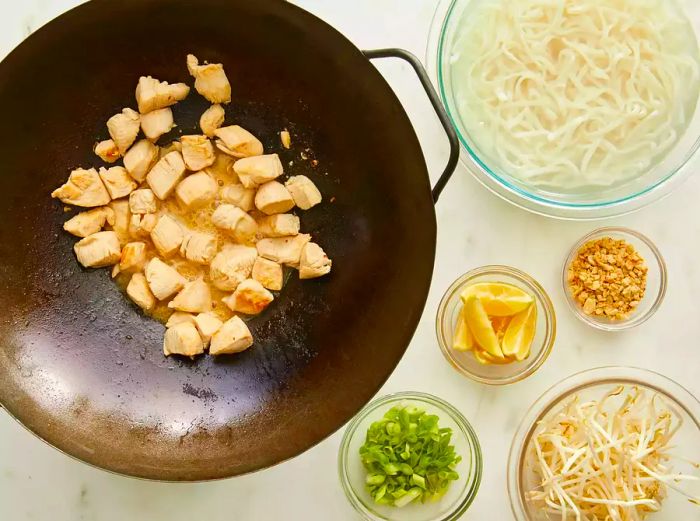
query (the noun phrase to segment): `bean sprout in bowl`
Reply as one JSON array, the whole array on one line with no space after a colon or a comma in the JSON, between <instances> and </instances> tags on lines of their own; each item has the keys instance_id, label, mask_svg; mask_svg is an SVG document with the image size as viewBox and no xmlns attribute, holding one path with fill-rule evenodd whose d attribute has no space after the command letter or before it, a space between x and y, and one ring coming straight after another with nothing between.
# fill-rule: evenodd
<instances>
[{"instance_id":1,"label":"bean sprout in bowl","mask_svg":"<svg viewBox=\"0 0 700 521\"><path fill-rule=\"evenodd\" d=\"M654 519L685 520L698 519L700 491L700 403L690 392L668 378L648 370L626 367L603 367L575 374L546 391L527 412L514 437L510 450L507 481L512 510L516 521L572 521L578 518L593 521L612 519L623 521Z\"/></svg>"},{"instance_id":2,"label":"bean sprout in bowl","mask_svg":"<svg viewBox=\"0 0 700 521\"><path fill-rule=\"evenodd\" d=\"M664 195L692 172L700 142L700 111L696 110L700 91L700 54L696 35L700 33L700 4L687 0L563 0L557 3L544 0L453 0L443 23L438 44L437 71L441 94L468 155L469 168L481 182L511 202L537 212L564 218L596 218L627 213Z\"/></svg>"}]
</instances>

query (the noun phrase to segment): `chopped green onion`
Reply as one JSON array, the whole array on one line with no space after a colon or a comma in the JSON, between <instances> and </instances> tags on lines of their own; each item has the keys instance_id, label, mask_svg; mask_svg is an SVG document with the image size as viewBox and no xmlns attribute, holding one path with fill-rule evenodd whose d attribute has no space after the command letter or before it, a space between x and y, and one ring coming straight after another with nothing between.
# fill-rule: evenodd
<instances>
[{"instance_id":1,"label":"chopped green onion","mask_svg":"<svg viewBox=\"0 0 700 521\"><path fill-rule=\"evenodd\" d=\"M383 484L386 478L387 477L381 474L369 474L366 478L366 483L369 485L379 485Z\"/></svg>"},{"instance_id":2,"label":"chopped green onion","mask_svg":"<svg viewBox=\"0 0 700 521\"><path fill-rule=\"evenodd\" d=\"M450 443L452 432L451 428L439 428L439 418L413 405L398 405L388 410L382 419L371 424L367 432L365 442L359 451L364 466L368 472L365 485L376 503L401 507L419 499L422 501L439 499L447 490L451 482L458 480L459 476L455 469L461 458Z\"/></svg>"},{"instance_id":3,"label":"chopped green onion","mask_svg":"<svg viewBox=\"0 0 700 521\"><path fill-rule=\"evenodd\" d=\"M394 501L394 506L398 507L402 507L408 504L415 499L421 496L424 492L419 488L412 488L407 492L399 498Z\"/></svg>"},{"instance_id":4,"label":"chopped green onion","mask_svg":"<svg viewBox=\"0 0 700 521\"><path fill-rule=\"evenodd\" d=\"M413 484L420 487L424 489L426 488L426 483L424 478L418 474L414 473L412 476L412 480Z\"/></svg>"}]
</instances>

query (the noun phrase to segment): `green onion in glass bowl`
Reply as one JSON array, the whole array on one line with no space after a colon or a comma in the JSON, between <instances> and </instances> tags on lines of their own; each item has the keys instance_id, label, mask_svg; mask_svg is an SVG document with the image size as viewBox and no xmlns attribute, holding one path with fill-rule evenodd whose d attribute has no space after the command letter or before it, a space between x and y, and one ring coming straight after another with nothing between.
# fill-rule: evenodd
<instances>
[{"instance_id":1,"label":"green onion in glass bowl","mask_svg":"<svg viewBox=\"0 0 700 521\"><path fill-rule=\"evenodd\" d=\"M482 455L477 437L467 420L456 408L429 393L403 392L382 397L367 405L350 423L344 435L339 452L339 470L341 483L350 503L366 520L445 521L459 519L467 510L473 501L479 488L482 472Z\"/></svg>"},{"instance_id":2,"label":"green onion in glass bowl","mask_svg":"<svg viewBox=\"0 0 700 521\"><path fill-rule=\"evenodd\" d=\"M400 404L388 410L382 419L371 424L367 432L366 440L359 451L363 464L368 471L366 482L373 499L378 503L402 507L415 500L438 500L447 490L451 481L459 480L459 475L454 469L461 460L461 456L457 455L454 446L450 444L452 428L439 428L439 416L432 414L426 414L425 410L417 406Z\"/></svg>"}]
</instances>

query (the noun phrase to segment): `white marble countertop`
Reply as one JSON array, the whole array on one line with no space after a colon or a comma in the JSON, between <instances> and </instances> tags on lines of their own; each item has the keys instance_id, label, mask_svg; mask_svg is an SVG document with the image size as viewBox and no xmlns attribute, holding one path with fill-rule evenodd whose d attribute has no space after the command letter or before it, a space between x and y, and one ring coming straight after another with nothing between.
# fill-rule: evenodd
<instances>
[{"instance_id":1,"label":"white marble countertop","mask_svg":"<svg viewBox=\"0 0 700 521\"><path fill-rule=\"evenodd\" d=\"M505 484L507 454L515 427L527 406L557 380L580 370L605 365L634 365L660 371L700 395L700 365L698 356L700 280L700 175L693 178L672 196L643 211L608 223L630 226L652 237L664 255L669 269L669 286L665 303L651 321L630 332L618 334L595 332L578 321L568 310L560 284L561 263L573 242L596 225L555 221L529 214L509 205L487 192L460 166L437 206L438 242L434 279L423 317L407 353L380 394L402 390L416 390L434 393L455 405L470 419L481 440L485 464L481 490L465 519L506 521L511 519ZM204 520L351 520L359 518L345 498L337 478L336 455L342 430L301 456L263 472L224 481L199 484L159 484L115 476L77 462L42 443L0 410L0 519L10 521L38 520L43 521ZM539 280L551 294L558 313L559 330L555 349L546 364L529 380L504 388L489 388L471 382L454 371L441 356L435 339L434 320L439 299L452 280L473 267L495 263L509 264L521 268ZM435 0L354 0L303 0L298 3L331 23L362 48L393 46L407 48L423 59ZM433 179L442 168L447 154L446 140L414 76L405 64L380 63L381 70L397 92L417 130ZM73 0L0 0L0 57L6 54L32 31L79 1Z\"/></svg>"}]
</instances>

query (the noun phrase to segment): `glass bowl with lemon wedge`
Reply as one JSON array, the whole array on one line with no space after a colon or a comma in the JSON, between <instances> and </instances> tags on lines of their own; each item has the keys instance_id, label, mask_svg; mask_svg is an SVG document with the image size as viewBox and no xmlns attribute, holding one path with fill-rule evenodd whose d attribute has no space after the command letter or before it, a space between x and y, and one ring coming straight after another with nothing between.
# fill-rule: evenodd
<instances>
[{"instance_id":1,"label":"glass bowl with lemon wedge","mask_svg":"<svg viewBox=\"0 0 700 521\"><path fill-rule=\"evenodd\" d=\"M508 266L492 265L472 270L459 278L448 288L439 305L436 323L438 342L445 359L459 372L481 383L493 385L504 385L519 381L534 373L545 361L552 349L556 334L556 316L551 300L540 284L524 272Z\"/></svg>"}]
</instances>

